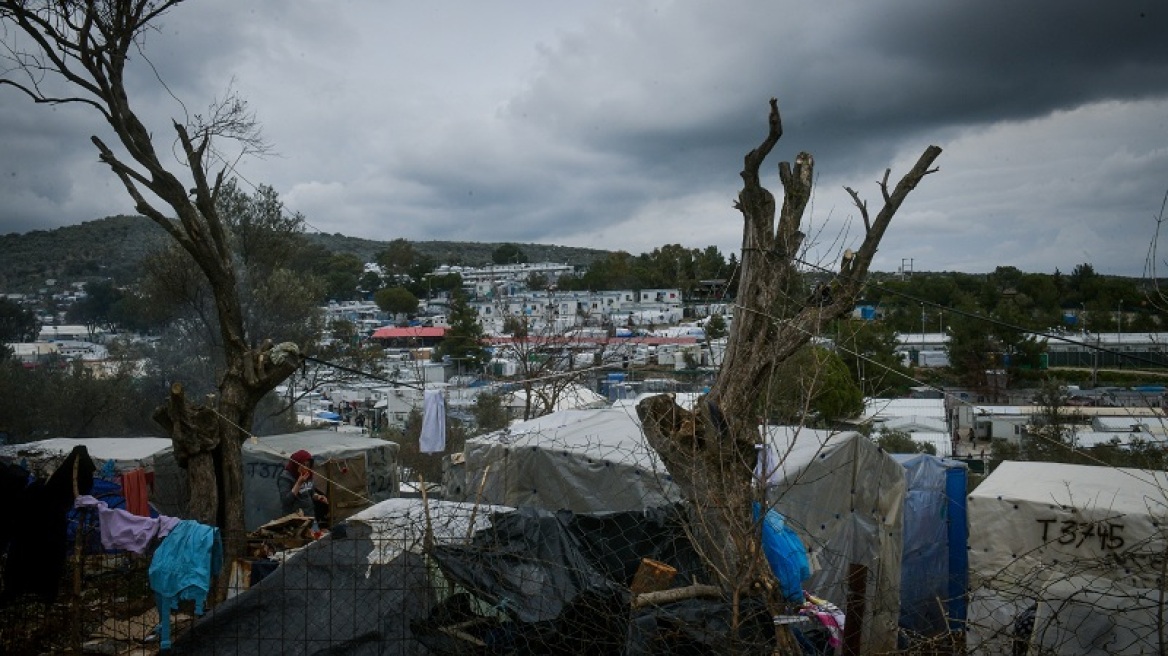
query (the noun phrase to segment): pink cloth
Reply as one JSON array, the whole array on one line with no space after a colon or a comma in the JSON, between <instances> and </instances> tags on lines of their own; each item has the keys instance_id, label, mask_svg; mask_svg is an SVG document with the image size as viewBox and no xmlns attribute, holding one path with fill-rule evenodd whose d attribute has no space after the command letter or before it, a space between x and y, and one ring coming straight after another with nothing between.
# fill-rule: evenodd
<instances>
[{"instance_id":1,"label":"pink cloth","mask_svg":"<svg viewBox=\"0 0 1168 656\"><path fill-rule=\"evenodd\" d=\"M104 548L125 550L140 554L147 549L152 539L165 537L181 520L177 518L161 515L156 518L142 517L121 509L110 509L106 503L88 495L77 496L74 506L78 508L97 508L101 540Z\"/></svg>"}]
</instances>

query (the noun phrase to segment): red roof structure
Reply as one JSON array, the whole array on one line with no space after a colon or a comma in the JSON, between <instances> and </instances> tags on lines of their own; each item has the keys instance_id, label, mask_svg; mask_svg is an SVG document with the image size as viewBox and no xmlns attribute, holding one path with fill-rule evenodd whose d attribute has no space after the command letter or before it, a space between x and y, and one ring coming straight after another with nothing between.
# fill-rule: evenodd
<instances>
[{"instance_id":1,"label":"red roof structure","mask_svg":"<svg viewBox=\"0 0 1168 656\"><path fill-rule=\"evenodd\" d=\"M422 326L400 327L388 326L377 329L370 337L377 341L387 348L416 348L435 347L443 341L448 328L440 327L426 327Z\"/></svg>"},{"instance_id":2,"label":"red roof structure","mask_svg":"<svg viewBox=\"0 0 1168 656\"><path fill-rule=\"evenodd\" d=\"M429 339L444 338L447 329L443 327L427 327L423 326L401 327L388 326L376 329L371 337L375 339Z\"/></svg>"}]
</instances>

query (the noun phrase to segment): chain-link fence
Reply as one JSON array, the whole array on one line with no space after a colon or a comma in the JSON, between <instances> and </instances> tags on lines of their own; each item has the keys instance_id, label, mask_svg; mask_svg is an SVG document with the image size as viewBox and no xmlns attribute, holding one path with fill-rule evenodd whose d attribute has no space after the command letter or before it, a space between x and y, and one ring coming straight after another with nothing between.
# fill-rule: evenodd
<instances>
[{"instance_id":1,"label":"chain-link fence","mask_svg":"<svg viewBox=\"0 0 1168 656\"><path fill-rule=\"evenodd\" d=\"M8 554L3 580L38 584L0 609L0 649L5 653L153 653L170 638L174 654L512 654L841 653L982 654L1161 653L1164 642L1164 480L1137 470L1029 463L1026 472L1005 465L968 496L965 465L928 455L894 458L859 433L772 428L754 458L758 508L746 536L763 551L774 546L767 530L791 531L807 566L802 573L794 551L766 553L772 576L746 569L739 595L729 595L695 529L718 500L684 499L679 484L646 444L631 407L619 407L558 413L467 441L464 451L447 459L442 485L422 486L417 497L387 499L341 520L320 536L311 535L311 520L292 517L245 536L218 536L245 545L245 557L223 563L205 610L184 599L171 614L171 601L159 598L148 570L170 538L151 540L141 554L106 551L95 511L75 511L61 547L64 566L51 581L55 599L45 598L47 570L25 569ZM727 550L742 536L725 535Z\"/></svg>"}]
</instances>

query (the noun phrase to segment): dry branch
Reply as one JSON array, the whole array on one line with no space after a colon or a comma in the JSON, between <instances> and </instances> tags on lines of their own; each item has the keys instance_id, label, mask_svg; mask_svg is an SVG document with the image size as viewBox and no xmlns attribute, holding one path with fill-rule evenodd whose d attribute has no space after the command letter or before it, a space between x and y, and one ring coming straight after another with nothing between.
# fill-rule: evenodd
<instances>
[{"instance_id":1,"label":"dry branch","mask_svg":"<svg viewBox=\"0 0 1168 656\"><path fill-rule=\"evenodd\" d=\"M697 549L724 590L749 595L752 583L770 575L757 550L760 529L751 516L751 503L755 498L753 474L760 425L756 412L759 394L769 385L775 368L806 344L828 322L853 310L878 246L895 212L923 177L936 170L930 167L942 150L931 145L890 193L887 170L880 184L884 204L873 220L856 192L849 191L864 217L865 231L863 242L831 283L830 294L809 304L798 265L804 237L799 227L812 195L815 162L809 153L798 153L793 165L785 161L778 166L784 193L781 208L760 181L760 166L782 137L782 124L776 100L771 99L767 137L744 157L743 186L735 206L744 216L739 295L722 368L711 390L691 412L678 406L667 395L646 399L636 407L648 440L691 505L690 529Z\"/></svg>"},{"instance_id":2,"label":"dry branch","mask_svg":"<svg viewBox=\"0 0 1168 656\"><path fill-rule=\"evenodd\" d=\"M654 605L661 605L698 597L718 598L723 595L722 589L717 586L702 584L695 584L685 587L644 593L634 596L631 603L633 608L641 608Z\"/></svg>"}]
</instances>

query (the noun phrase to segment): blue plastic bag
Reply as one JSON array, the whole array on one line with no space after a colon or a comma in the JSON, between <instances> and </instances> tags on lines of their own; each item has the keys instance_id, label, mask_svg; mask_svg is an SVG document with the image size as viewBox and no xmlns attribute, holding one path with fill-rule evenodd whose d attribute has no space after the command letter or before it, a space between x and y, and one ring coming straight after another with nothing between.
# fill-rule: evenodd
<instances>
[{"instance_id":1,"label":"blue plastic bag","mask_svg":"<svg viewBox=\"0 0 1168 656\"><path fill-rule=\"evenodd\" d=\"M803 602L803 582L810 577L810 567L806 548L797 534L787 525L783 516L773 509L768 509L761 528L761 541L764 554L780 586L784 599L790 602ZM757 522L761 509L759 502L753 502L753 517Z\"/></svg>"}]
</instances>

